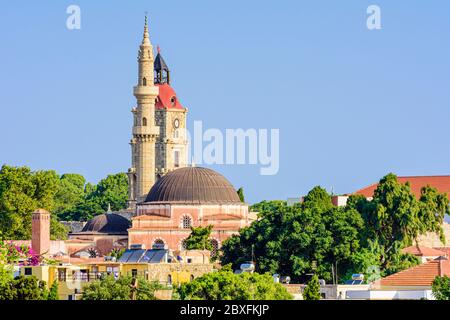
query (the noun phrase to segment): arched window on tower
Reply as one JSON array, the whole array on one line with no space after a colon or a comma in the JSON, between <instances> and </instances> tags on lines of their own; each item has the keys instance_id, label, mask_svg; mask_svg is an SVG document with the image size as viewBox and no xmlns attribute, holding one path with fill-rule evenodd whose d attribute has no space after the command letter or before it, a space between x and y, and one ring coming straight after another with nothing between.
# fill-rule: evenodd
<instances>
[{"instance_id":1,"label":"arched window on tower","mask_svg":"<svg viewBox=\"0 0 450 320\"><path fill-rule=\"evenodd\" d=\"M180 152L177 150L175 150L174 153L174 167L176 168L180 167Z\"/></svg>"},{"instance_id":2,"label":"arched window on tower","mask_svg":"<svg viewBox=\"0 0 450 320\"><path fill-rule=\"evenodd\" d=\"M144 87L145 86L147 85L147 81L145 77L144 77L142 81Z\"/></svg>"},{"instance_id":3,"label":"arched window on tower","mask_svg":"<svg viewBox=\"0 0 450 320\"><path fill-rule=\"evenodd\" d=\"M142 124L143 126L147 126L147 119L144 117L142 120Z\"/></svg>"},{"instance_id":4,"label":"arched window on tower","mask_svg":"<svg viewBox=\"0 0 450 320\"><path fill-rule=\"evenodd\" d=\"M190 216L184 215L182 219L181 224L183 229L187 229L191 228L192 224L192 220Z\"/></svg>"}]
</instances>

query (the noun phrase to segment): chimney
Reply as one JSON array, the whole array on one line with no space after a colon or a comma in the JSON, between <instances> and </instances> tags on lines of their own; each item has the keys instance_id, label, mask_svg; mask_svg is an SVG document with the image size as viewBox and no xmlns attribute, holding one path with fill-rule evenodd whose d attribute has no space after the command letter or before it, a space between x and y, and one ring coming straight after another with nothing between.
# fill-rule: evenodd
<instances>
[{"instance_id":1,"label":"chimney","mask_svg":"<svg viewBox=\"0 0 450 320\"><path fill-rule=\"evenodd\" d=\"M49 253L50 245L50 213L43 209L38 209L32 213L32 239L31 244L34 254L41 255Z\"/></svg>"}]
</instances>

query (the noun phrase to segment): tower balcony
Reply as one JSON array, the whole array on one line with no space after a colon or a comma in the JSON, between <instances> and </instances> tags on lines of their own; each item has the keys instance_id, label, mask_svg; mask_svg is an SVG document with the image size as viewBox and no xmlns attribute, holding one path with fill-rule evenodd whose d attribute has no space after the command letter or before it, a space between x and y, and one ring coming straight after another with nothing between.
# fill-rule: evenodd
<instances>
[{"instance_id":1,"label":"tower balcony","mask_svg":"<svg viewBox=\"0 0 450 320\"><path fill-rule=\"evenodd\" d=\"M156 98L159 94L159 88L156 86L136 86L133 88L133 92L134 96L153 96Z\"/></svg>"},{"instance_id":2,"label":"tower balcony","mask_svg":"<svg viewBox=\"0 0 450 320\"><path fill-rule=\"evenodd\" d=\"M150 135L155 136L159 135L160 131L160 130L159 126L134 126L132 131L133 135Z\"/></svg>"}]
</instances>

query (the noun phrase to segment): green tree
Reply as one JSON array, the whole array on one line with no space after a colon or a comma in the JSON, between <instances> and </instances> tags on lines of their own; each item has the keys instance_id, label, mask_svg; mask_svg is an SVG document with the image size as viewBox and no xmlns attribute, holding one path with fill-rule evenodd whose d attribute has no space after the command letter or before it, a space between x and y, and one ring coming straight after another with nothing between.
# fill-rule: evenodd
<instances>
[{"instance_id":1,"label":"green tree","mask_svg":"<svg viewBox=\"0 0 450 320\"><path fill-rule=\"evenodd\" d=\"M328 281L332 279L332 266L338 262L340 266L339 273L343 277L348 268L352 267L352 254L360 249L359 233L363 225L363 221L359 213L353 209L340 208L332 206L330 197L323 189L316 187L305 198L304 203L288 207L285 201L264 201L253 206L252 210L259 211L259 220L254 222L250 227L241 229L240 234L231 237L223 243L221 260L222 264L232 263L235 268L244 262L252 259L252 247L256 262L256 270L262 273L267 272L288 275L295 281L301 281L304 275L314 269L313 262L316 262L317 268L315 272Z\"/></svg>"},{"instance_id":2,"label":"green tree","mask_svg":"<svg viewBox=\"0 0 450 320\"><path fill-rule=\"evenodd\" d=\"M450 300L450 278L447 276L439 277L438 275L434 280L432 284L432 293L434 297L438 300Z\"/></svg>"},{"instance_id":3,"label":"green tree","mask_svg":"<svg viewBox=\"0 0 450 320\"><path fill-rule=\"evenodd\" d=\"M58 287L58 282L56 281L54 281L51 286L47 298L46 296L46 300L59 300Z\"/></svg>"},{"instance_id":4,"label":"green tree","mask_svg":"<svg viewBox=\"0 0 450 320\"><path fill-rule=\"evenodd\" d=\"M234 274L229 266L223 268L217 272L212 272L199 277L188 283L183 283L177 290L181 300L288 300L293 298L282 285L274 282L273 278L268 274L248 273Z\"/></svg>"},{"instance_id":5,"label":"green tree","mask_svg":"<svg viewBox=\"0 0 450 320\"><path fill-rule=\"evenodd\" d=\"M13 276L13 270L12 265L6 264L5 265L4 260L0 260L0 300L11 300L15 297L14 296L12 288Z\"/></svg>"},{"instance_id":6,"label":"green tree","mask_svg":"<svg viewBox=\"0 0 450 320\"><path fill-rule=\"evenodd\" d=\"M191 233L185 241L186 249L191 250L208 250L210 251L214 249L210 241L210 238L213 226L209 225L205 227L191 227Z\"/></svg>"},{"instance_id":7,"label":"green tree","mask_svg":"<svg viewBox=\"0 0 450 320\"><path fill-rule=\"evenodd\" d=\"M418 236L427 232L436 232L444 241L442 226L444 215L449 213L448 198L443 194L439 194L435 189L428 186L422 189L420 198L416 199L408 183L404 184L399 183L395 174L389 174L381 179L371 201L359 196L351 196L346 207L356 209L364 219L364 227L361 233L361 242L364 247L369 247L371 243L377 245L378 264L383 275L388 275L418 264L419 260L411 255L402 253L402 249L413 244L417 240Z\"/></svg>"},{"instance_id":8,"label":"green tree","mask_svg":"<svg viewBox=\"0 0 450 320\"><path fill-rule=\"evenodd\" d=\"M89 183L86 184L84 190L84 199L75 206L74 209L64 215L65 219L83 221L88 220L98 214L104 213L110 204L112 210L116 211L126 208L128 196L128 179L126 173L119 173L117 174L109 175L104 179L101 180L96 186Z\"/></svg>"},{"instance_id":9,"label":"green tree","mask_svg":"<svg viewBox=\"0 0 450 320\"><path fill-rule=\"evenodd\" d=\"M304 300L319 300L321 299L320 290L320 285L318 276L315 273L310 280L308 282L302 294Z\"/></svg>"},{"instance_id":10,"label":"green tree","mask_svg":"<svg viewBox=\"0 0 450 320\"><path fill-rule=\"evenodd\" d=\"M259 219L246 228L241 229L239 235L233 236L222 243L221 264L232 263L236 269L241 263L252 259L252 247L256 262L256 271L263 272L277 273L291 276L294 281L302 281L305 274L314 271L319 276L327 281L333 280L333 269L338 282L348 279L352 273L365 273L371 280L403 270L420 263L413 255L402 253L403 248L410 245L422 234L429 232L436 232L442 236L442 223L444 215L449 212L448 198L431 187L423 187L420 199L416 199L412 193L408 184L399 184L394 174L389 174L381 180L371 202L361 196L350 196L346 207L334 207L331 201L331 197L323 188L315 187L304 197L304 203L287 206L286 201L263 201L252 206L252 210L258 212Z\"/></svg>"},{"instance_id":11,"label":"green tree","mask_svg":"<svg viewBox=\"0 0 450 320\"><path fill-rule=\"evenodd\" d=\"M132 293L132 277L126 276L121 277L116 280L113 276L107 276L102 279L94 281L84 288L82 298L84 300L130 300ZM137 300L154 300L155 296L154 295L155 291L163 288L164 287L157 282L150 282L142 278L138 278L138 283L136 297Z\"/></svg>"},{"instance_id":12,"label":"green tree","mask_svg":"<svg viewBox=\"0 0 450 320\"><path fill-rule=\"evenodd\" d=\"M54 197L58 189L59 178L55 171L32 171L27 167L14 167L3 165L0 171L0 228L2 237L9 239L29 239L31 236L31 213L38 208L44 208L52 212L54 204ZM56 216L52 215L52 226L51 231L54 238L62 235L58 231L62 228L57 220Z\"/></svg>"},{"instance_id":13,"label":"green tree","mask_svg":"<svg viewBox=\"0 0 450 320\"><path fill-rule=\"evenodd\" d=\"M84 198L84 190L86 182L85 178L81 175L77 174L63 174L60 178L58 190L55 195L55 205L54 212L60 216L64 216L66 214L74 212L74 209L83 202Z\"/></svg>"},{"instance_id":14,"label":"green tree","mask_svg":"<svg viewBox=\"0 0 450 320\"><path fill-rule=\"evenodd\" d=\"M45 287L45 283L40 281L34 276L24 276L22 275L15 278L12 283L13 291L13 300L41 300L43 295L43 287Z\"/></svg>"},{"instance_id":15,"label":"green tree","mask_svg":"<svg viewBox=\"0 0 450 320\"><path fill-rule=\"evenodd\" d=\"M242 187L240 187L237 191L237 193L239 197L241 202L245 203L244 191Z\"/></svg>"}]
</instances>

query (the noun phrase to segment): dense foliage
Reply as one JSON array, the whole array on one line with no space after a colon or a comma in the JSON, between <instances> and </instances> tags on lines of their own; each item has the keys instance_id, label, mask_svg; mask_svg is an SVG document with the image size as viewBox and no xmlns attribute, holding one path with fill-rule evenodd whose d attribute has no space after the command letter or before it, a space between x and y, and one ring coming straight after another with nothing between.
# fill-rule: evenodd
<instances>
[{"instance_id":1,"label":"dense foliage","mask_svg":"<svg viewBox=\"0 0 450 320\"><path fill-rule=\"evenodd\" d=\"M450 300L450 278L447 276L439 277L439 276L434 279L434 280L432 284L432 293L434 297L438 300Z\"/></svg>"},{"instance_id":2,"label":"dense foliage","mask_svg":"<svg viewBox=\"0 0 450 320\"><path fill-rule=\"evenodd\" d=\"M57 300L58 298L57 283L51 287L50 291L47 289L45 281L39 281L35 276L19 276L13 279L12 276L12 272L5 274L0 272L0 300Z\"/></svg>"},{"instance_id":3,"label":"dense foliage","mask_svg":"<svg viewBox=\"0 0 450 320\"><path fill-rule=\"evenodd\" d=\"M259 219L250 226L241 230L239 235L235 235L223 243L221 260L223 264L232 263L235 268L251 258L252 246L256 260L256 271L262 272L276 273L289 276L298 281L305 280L305 275L314 271L319 277L329 281L333 281L333 274L337 274L339 282L349 278L352 273L363 273L369 276L370 280L399 271L419 263L418 259L411 255L402 253L403 248L412 244L418 236L427 232L436 232L443 237L442 226L444 215L449 212L448 200L446 196L429 187L423 188L420 199L416 199L411 192L409 185L399 183L395 175L390 174L382 178L371 202L360 196L350 196L347 206L341 207L333 206L330 195L320 187L313 188L304 199L303 203L290 206L284 201L264 201L253 206L252 210L259 212Z\"/></svg>"},{"instance_id":4,"label":"dense foliage","mask_svg":"<svg viewBox=\"0 0 450 320\"><path fill-rule=\"evenodd\" d=\"M197 278L190 282L182 284L177 290L181 300L288 300L293 298L282 285L274 282L273 278L268 274L248 273L234 274L230 267L226 266L219 271L209 273Z\"/></svg>"},{"instance_id":5,"label":"dense foliage","mask_svg":"<svg viewBox=\"0 0 450 320\"><path fill-rule=\"evenodd\" d=\"M137 286L133 287L133 280L131 276L122 276L117 279L112 276L108 276L101 279L94 281L84 288L82 299L85 300L131 300L133 296L133 292L135 291L135 300L155 300L155 291L163 288L163 286L157 282L148 281L142 278L137 278Z\"/></svg>"},{"instance_id":6,"label":"dense foliage","mask_svg":"<svg viewBox=\"0 0 450 320\"><path fill-rule=\"evenodd\" d=\"M237 191L237 193L241 202L245 203L244 191L242 187L240 187Z\"/></svg>"},{"instance_id":7,"label":"dense foliage","mask_svg":"<svg viewBox=\"0 0 450 320\"><path fill-rule=\"evenodd\" d=\"M302 294L304 300L320 300L321 297L320 292L320 286L319 279L317 275L313 275L311 279L308 282Z\"/></svg>"},{"instance_id":8,"label":"dense foliage","mask_svg":"<svg viewBox=\"0 0 450 320\"><path fill-rule=\"evenodd\" d=\"M210 240L211 233L213 226L209 225L205 227L191 227L191 234L186 238L185 243L186 249L191 250L210 250L208 251L214 250Z\"/></svg>"},{"instance_id":9,"label":"dense foliage","mask_svg":"<svg viewBox=\"0 0 450 320\"><path fill-rule=\"evenodd\" d=\"M66 239L68 229L58 221L61 220L88 220L97 214L105 212L110 204L113 210L119 210L126 207L128 183L126 174L122 173L110 175L95 185L86 182L85 178L78 174L64 174L60 176L54 171L32 171L27 167L14 167L3 165L0 170L0 239L31 239L31 213L38 208L43 208L51 212L51 239Z\"/></svg>"}]
</instances>

